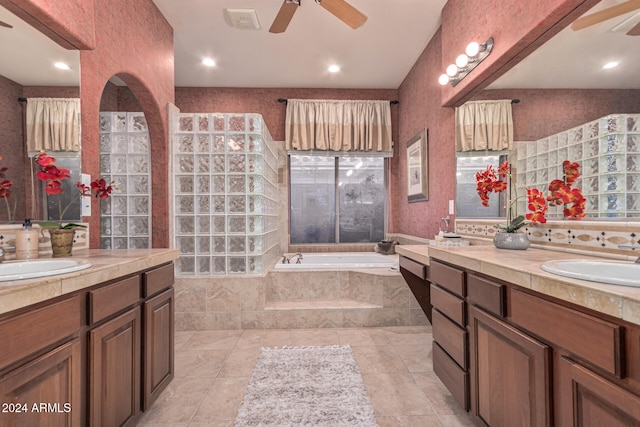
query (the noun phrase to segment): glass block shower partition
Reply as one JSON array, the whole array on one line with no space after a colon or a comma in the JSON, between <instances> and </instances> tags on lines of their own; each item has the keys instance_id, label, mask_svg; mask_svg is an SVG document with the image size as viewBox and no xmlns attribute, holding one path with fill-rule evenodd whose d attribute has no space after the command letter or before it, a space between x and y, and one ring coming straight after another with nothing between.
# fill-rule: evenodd
<instances>
[{"instance_id":1,"label":"glass block shower partition","mask_svg":"<svg viewBox=\"0 0 640 427\"><path fill-rule=\"evenodd\" d=\"M562 161L567 160L579 163L581 176L573 186L581 189L586 200L585 210L589 217L640 217L640 114L618 114L607 116L543 139L524 143L518 146L517 165L517 186L519 195L526 195L525 187L535 187L547 194L550 180L563 178ZM562 218L562 206L549 207L548 218ZM522 201L521 208L525 207Z\"/></svg>"},{"instance_id":2,"label":"glass block shower partition","mask_svg":"<svg viewBox=\"0 0 640 427\"><path fill-rule=\"evenodd\" d=\"M100 114L100 173L103 178L114 181L118 189L107 199L101 200L100 239L102 249L124 249L151 248L151 240L150 147L149 133L144 113L106 112Z\"/></svg>"},{"instance_id":3,"label":"glass block shower partition","mask_svg":"<svg viewBox=\"0 0 640 427\"><path fill-rule=\"evenodd\" d=\"M180 250L180 257L177 263L177 275L192 275L258 274L269 268L279 254L278 232L277 149L261 116L257 114L203 114L174 114L173 119L174 130L172 151L173 161L173 217L175 246Z\"/></svg>"}]
</instances>

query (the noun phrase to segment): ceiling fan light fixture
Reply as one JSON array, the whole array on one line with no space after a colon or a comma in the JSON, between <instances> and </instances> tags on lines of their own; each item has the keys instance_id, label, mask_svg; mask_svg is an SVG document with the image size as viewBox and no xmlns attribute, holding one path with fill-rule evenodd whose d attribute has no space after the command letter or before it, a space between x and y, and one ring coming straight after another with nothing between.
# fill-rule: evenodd
<instances>
[{"instance_id":1,"label":"ceiling fan light fixture","mask_svg":"<svg viewBox=\"0 0 640 427\"><path fill-rule=\"evenodd\" d=\"M216 62L211 58L203 58L201 63L207 66L212 67L216 66Z\"/></svg>"},{"instance_id":2,"label":"ceiling fan light fixture","mask_svg":"<svg viewBox=\"0 0 640 427\"><path fill-rule=\"evenodd\" d=\"M604 63L603 69L611 69L616 67L620 64L619 63L618 61L612 61L605 64Z\"/></svg>"},{"instance_id":3,"label":"ceiling fan light fixture","mask_svg":"<svg viewBox=\"0 0 640 427\"><path fill-rule=\"evenodd\" d=\"M336 73L340 71L341 70L340 66L333 64L335 65L331 65L328 67L328 71L331 73Z\"/></svg>"},{"instance_id":4,"label":"ceiling fan light fixture","mask_svg":"<svg viewBox=\"0 0 640 427\"><path fill-rule=\"evenodd\" d=\"M227 24L235 28L244 29L257 30L261 28L258 19L255 9L251 9L247 8L243 9L233 8L235 9L226 8L228 9L224 9L224 17Z\"/></svg>"}]
</instances>

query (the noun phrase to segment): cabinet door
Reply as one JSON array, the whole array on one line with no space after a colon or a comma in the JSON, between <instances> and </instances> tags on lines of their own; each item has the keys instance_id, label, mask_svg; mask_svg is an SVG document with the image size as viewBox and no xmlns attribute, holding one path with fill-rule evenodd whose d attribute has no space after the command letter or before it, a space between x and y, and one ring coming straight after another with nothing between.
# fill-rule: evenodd
<instances>
[{"instance_id":1,"label":"cabinet door","mask_svg":"<svg viewBox=\"0 0 640 427\"><path fill-rule=\"evenodd\" d=\"M560 361L560 370L563 378L559 393L565 396L566 405L557 408L563 413L558 425L569 425L579 427L619 427L640 426L640 397L618 386L568 358L562 357Z\"/></svg>"},{"instance_id":2,"label":"cabinet door","mask_svg":"<svg viewBox=\"0 0 640 427\"><path fill-rule=\"evenodd\" d=\"M106 427L134 425L137 421L140 411L140 389L141 377L140 372L141 320L140 307L136 307L94 329L89 332L89 408L90 426L95 427Z\"/></svg>"},{"instance_id":3,"label":"cabinet door","mask_svg":"<svg viewBox=\"0 0 640 427\"><path fill-rule=\"evenodd\" d=\"M0 414L0 425L8 427L61 427L80 426L82 410L81 385L81 348L80 339L76 339L58 347L18 369L11 372L0 380L0 392L2 408Z\"/></svg>"},{"instance_id":4,"label":"cabinet door","mask_svg":"<svg viewBox=\"0 0 640 427\"><path fill-rule=\"evenodd\" d=\"M143 373L144 377L143 410L147 409L173 378L174 370L174 290L172 288L143 303L144 321L144 350Z\"/></svg>"},{"instance_id":5,"label":"cabinet door","mask_svg":"<svg viewBox=\"0 0 640 427\"><path fill-rule=\"evenodd\" d=\"M471 415L481 422L493 427L532 426L546 426L551 424L550 403L550 348L505 323L472 306L469 309L469 329L471 349L470 375L471 379Z\"/></svg>"}]
</instances>

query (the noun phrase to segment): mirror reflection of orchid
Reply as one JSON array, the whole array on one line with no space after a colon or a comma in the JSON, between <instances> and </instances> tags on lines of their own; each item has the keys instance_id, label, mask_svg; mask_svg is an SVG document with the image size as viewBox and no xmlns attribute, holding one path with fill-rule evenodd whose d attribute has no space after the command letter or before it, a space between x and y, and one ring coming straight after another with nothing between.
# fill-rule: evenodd
<instances>
[{"instance_id":1,"label":"mirror reflection of orchid","mask_svg":"<svg viewBox=\"0 0 640 427\"><path fill-rule=\"evenodd\" d=\"M14 203L12 208L8 199L12 194L11 188L13 184L13 181L7 179L5 174L10 168L6 166L0 167L0 198L5 200L6 207L7 209L8 221L11 222L17 206L17 201L14 197ZM2 156L0 156L0 160L2 160Z\"/></svg>"},{"instance_id":2,"label":"mirror reflection of orchid","mask_svg":"<svg viewBox=\"0 0 640 427\"><path fill-rule=\"evenodd\" d=\"M48 195L58 195L59 218L58 222L51 221L39 222L40 226L45 227L53 227L63 229L68 229L76 227L85 227L82 224L70 223L63 226L62 221L64 215L73 204L82 197L94 194L96 198L104 199L109 197L114 188L107 184L106 180L101 178L92 181L89 186L77 181L76 186L79 191L76 197L68 203L66 207L62 208L60 195L64 193L62 186L62 181L70 177L70 171L64 168L55 166L56 159L43 152L35 158L35 162L41 167L37 174L37 178L41 181L46 182L45 191Z\"/></svg>"},{"instance_id":3,"label":"mirror reflection of orchid","mask_svg":"<svg viewBox=\"0 0 640 427\"><path fill-rule=\"evenodd\" d=\"M584 208L587 200L583 197L581 189L571 187L580 176L579 167L581 166L576 162L571 162L567 159L563 163L563 179L556 179L552 181L549 186L549 195L545 198L543 193L536 189L527 189L528 199L528 208L533 212L526 214L526 219L532 221L532 223L546 223L546 215L549 205L554 206L564 205L563 214L566 219L582 219L585 215Z\"/></svg>"}]
</instances>

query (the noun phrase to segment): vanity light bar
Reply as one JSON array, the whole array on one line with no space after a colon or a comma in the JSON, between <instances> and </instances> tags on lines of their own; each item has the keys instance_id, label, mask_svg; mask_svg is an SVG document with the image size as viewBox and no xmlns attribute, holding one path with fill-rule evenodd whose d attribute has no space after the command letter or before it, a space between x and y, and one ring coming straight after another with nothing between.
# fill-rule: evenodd
<instances>
[{"instance_id":1,"label":"vanity light bar","mask_svg":"<svg viewBox=\"0 0 640 427\"><path fill-rule=\"evenodd\" d=\"M466 48L465 53L458 56L454 64L450 64L446 69L445 73L441 74L438 80L441 85L445 86L448 82L454 87L481 62L490 54L494 45L494 41L492 37L490 37L482 44L471 42Z\"/></svg>"}]
</instances>

